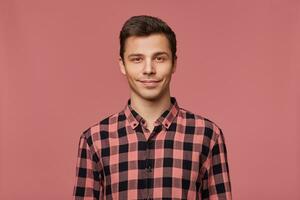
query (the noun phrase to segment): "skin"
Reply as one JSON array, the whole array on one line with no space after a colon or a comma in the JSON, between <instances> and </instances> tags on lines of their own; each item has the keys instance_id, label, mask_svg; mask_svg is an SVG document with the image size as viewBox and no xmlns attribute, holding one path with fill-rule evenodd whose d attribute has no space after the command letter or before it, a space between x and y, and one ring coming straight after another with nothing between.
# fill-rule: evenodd
<instances>
[{"instance_id":1,"label":"skin","mask_svg":"<svg viewBox=\"0 0 300 200\"><path fill-rule=\"evenodd\" d=\"M124 61L119 56L119 64L121 72L127 79L130 88L131 104L132 108L134 109L145 119L148 130L152 132L156 120L170 105L170 84L172 76L176 69L176 59L172 65L172 55L168 40L163 34L152 34L148 36L132 36L126 39L124 55ZM142 81L150 79L160 81L154 84L152 83L144 84Z\"/></svg>"}]
</instances>

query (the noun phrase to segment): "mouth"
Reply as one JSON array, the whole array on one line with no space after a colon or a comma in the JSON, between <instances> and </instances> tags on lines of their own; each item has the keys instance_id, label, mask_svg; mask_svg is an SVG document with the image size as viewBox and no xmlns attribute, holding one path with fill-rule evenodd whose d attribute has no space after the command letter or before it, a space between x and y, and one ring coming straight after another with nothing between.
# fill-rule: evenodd
<instances>
[{"instance_id":1,"label":"mouth","mask_svg":"<svg viewBox=\"0 0 300 200\"><path fill-rule=\"evenodd\" d=\"M141 80L141 82L147 82L145 83L154 82L159 82L159 80L151 79L144 79L146 80Z\"/></svg>"},{"instance_id":2,"label":"mouth","mask_svg":"<svg viewBox=\"0 0 300 200\"><path fill-rule=\"evenodd\" d=\"M161 81L157 80L142 80L140 81L143 85L144 86L148 88L152 88L156 87L159 83Z\"/></svg>"}]
</instances>

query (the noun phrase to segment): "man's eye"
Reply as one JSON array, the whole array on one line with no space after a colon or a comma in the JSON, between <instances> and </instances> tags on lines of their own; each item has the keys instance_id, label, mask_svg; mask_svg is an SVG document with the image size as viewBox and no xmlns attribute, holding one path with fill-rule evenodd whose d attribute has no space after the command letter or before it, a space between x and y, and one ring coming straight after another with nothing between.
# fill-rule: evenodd
<instances>
[{"instance_id":1,"label":"man's eye","mask_svg":"<svg viewBox=\"0 0 300 200\"><path fill-rule=\"evenodd\" d=\"M137 58L133 58L132 61L135 62L139 62L143 59L138 57Z\"/></svg>"},{"instance_id":2,"label":"man's eye","mask_svg":"<svg viewBox=\"0 0 300 200\"><path fill-rule=\"evenodd\" d=\"M163 57L156 57L156 61L161 62L162 62L166 59Z\"/></svg>"}]
</instances>

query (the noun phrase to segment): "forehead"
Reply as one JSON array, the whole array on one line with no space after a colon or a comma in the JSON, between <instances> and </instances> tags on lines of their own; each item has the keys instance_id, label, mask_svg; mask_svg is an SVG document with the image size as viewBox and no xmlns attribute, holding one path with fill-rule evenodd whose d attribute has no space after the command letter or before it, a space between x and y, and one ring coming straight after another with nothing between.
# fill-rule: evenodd
<instances>
[{"instance_id":1,"label":"forehead","mask_svg":"<svg viewBox=\"0 0 300 200\"><path fill-rule=\"evenodd\" d=\"M150 54L161 51L164 51L168 53L172 53L169 46L169 42L167 38L164 34L152 34L148 36L132 36L127 38L125 44L125 49L124 53L127 54L137 53L146 54Z\"/></svg>"}]
</instances>

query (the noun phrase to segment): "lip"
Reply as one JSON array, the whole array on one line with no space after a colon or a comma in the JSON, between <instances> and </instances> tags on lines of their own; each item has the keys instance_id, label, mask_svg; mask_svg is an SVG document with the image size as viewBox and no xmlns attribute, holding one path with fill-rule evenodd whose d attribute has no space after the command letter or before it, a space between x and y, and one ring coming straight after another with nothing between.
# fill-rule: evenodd
<instances>
[{"instance_id":1,"label":"lip","mask_svg":"<svg viewBox=\"0 0 300 200\"><path fill-rule=\"evenodd\" d=\"M150 83L159 82L159 80L149 79L145 80L141 80L141 82L146 83Z\"/></svg>"},{"instance_id":2,"label":"lip","mask_svg":"<svg viewBox=\"0 0 300 200\"><path fill-rule=\"evenodd\" d=\"M159 83L161 81L155 80L143 80L141 81L140 81L144 86L148 88L152 88L156 87Z\"/></svg>"}]
</instances>

